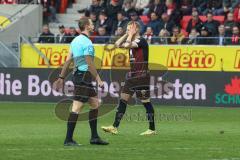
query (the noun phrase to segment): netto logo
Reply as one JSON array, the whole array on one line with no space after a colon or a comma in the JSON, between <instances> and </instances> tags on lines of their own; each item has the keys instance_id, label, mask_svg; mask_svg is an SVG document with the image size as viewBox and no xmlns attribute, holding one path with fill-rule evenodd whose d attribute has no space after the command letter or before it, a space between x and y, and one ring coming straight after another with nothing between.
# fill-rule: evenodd
<instances>
[{"instance_id":1,"label":"netto logo","mask_svg":"<svg viewBox=\"0 0 240 160\"><path fill-rule=\"evenodd\" d=\"M129 51L126 49L120 49L112 48L109 46L105 46L104 48L104 52L102 62L102 69L128 69L130 65L129 58Z\"/></svg>"},{"instance_id":2,"label":"netto logo","mask_svg":"<svg viewBox=\"0 0 240 160\"><path fill-rule=\"evenodd\" d=\"M231 79L231 83L226 85L225 86L225 94L217 93L215 96L215 100L216 98L215 103L218 104L240 104L240 77L235 76L235 77Z\"/></svg>"},{"instance_id":3,"label":"netto logo","mask_svg":"<svg viewBox=\"0 0 240 160\"><path fill-rule=\"evenodd\" d=\"M199 51L192 51L192 53L186 53L184 52L180 49L173 49L169 50L167 62L167 67L172 68L213 68L216 62L216 58L214 54L209 53L205 53L203 50Z\"/></svg>"},{"instance_id":4,"label":"netto logo","mask_svg":"<svg viewBox=\"0 0 240 160\"><path fill-rule=\"evenodd\" d=\"M51 66L60 66L65 63L68 53L68 50L66 49L62 49L59 51L54 51L53 48L49 47L50 48L46 48L42 47L44 48L40 48L40 50L46 57L48 59ZM41 66L46 66L47 64L43 58L39 56L39 59L38 64Z\"/></svg>"}]
</instances>

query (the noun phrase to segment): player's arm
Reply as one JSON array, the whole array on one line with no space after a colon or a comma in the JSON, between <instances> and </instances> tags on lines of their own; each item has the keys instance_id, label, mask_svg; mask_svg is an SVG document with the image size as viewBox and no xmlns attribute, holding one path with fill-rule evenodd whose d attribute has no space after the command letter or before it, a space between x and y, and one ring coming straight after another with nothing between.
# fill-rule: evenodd
<instances>
[{"instance_id":1,"label":"player's arm","mask_svg":"<svg viewBox=\"0 0 240 160\"><path fill-rule=\"evenodd\" d=\"M88 55L86 55L85 58L86 62L88 66L89 71L96 80L97 81L99 86L102 87L103 85L103 83L98 73L94 64L92 56Z\"/></svg>"},{"instance_id":2,"label":"player's arm","mask_svg":"<svg viewBox=\"0 0 240 160\"><path fill-rule=\"evenodd\" d=\"M60 74L59 75L58 79L54 82L52 87L53 87L54 90L63 92L64 91L60 91L63 89L64 85L64 80L66 76L67 72L67 69L68 71L70 65L72 62L72 52L70 51L68 55L65 63L64 64Z\"/></svg>"},{"instance_id":3,"label":"player's arm","mask_svg":"<svg viewBox=\"0 0 240 160\"><path fill-rule=\"evenodd\" d=\"M66 77L67 71L68 70L70 65L72 62L72 52L69 52L68 56L67 57L66 61L63 66L63 67L59 76L60 79L64 79Z\"/></svg>"},{"instance_id":4,"label":"player's arm","mask_svg":"<svg viewBox=\"0 0 240 160\"><path fill-rule=\"evenodd\" d=\"M118 48L122 47L123 42L124 43L128 36L126 33L125 35L124 35L115 42L115 47L119 47Z\"/></svg>"},{"instance_id":5,"label":"player's arm","mask_svg":"<svg viewBox=\"0 0 240 160\"><path fill-rule=\"evenodd\" d=\"M134 35L133 34L129 34L125 43L123 43L123 47L126 48L138 48L138 43L137 45L136 41L132 41Z\"/></svg>"}]
</instances>

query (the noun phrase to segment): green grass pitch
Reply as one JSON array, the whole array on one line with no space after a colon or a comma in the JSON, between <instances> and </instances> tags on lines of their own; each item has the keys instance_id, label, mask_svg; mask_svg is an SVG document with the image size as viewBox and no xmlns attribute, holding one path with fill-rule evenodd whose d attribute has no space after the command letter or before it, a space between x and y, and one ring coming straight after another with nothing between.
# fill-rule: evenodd
<instances>
[{"instance_id":1,"label":"green grass pitch","mask_svg":"<svg viewBox=\"0 0 240 160\"><path fill-rule=\"evenodd\" d=\"M119 130L120 134L115 136L105 133L99 129L100 136L111 143L109 146L94 146L89 144L89 140L90 130L87 121L78 123L75 134L75 139L80 143L85 145L75 148L67 147L63 147L63 141L65 137L66 123L56 118L54 114L54 104L20 103L0 103L0 159L3 160L94 160L240 160L240 109L234 108L188 107L171 107L155 106L158 135L146 137L139 136L140 133L146 129L148 125L141 116L136 116L135 112L144 115L144 108L141 106L130 107L126 110L128 114L122 122ZM112 124L114 114L114 110L112 112L100 118L98 126Z\"/></svg>"}]
</instances>

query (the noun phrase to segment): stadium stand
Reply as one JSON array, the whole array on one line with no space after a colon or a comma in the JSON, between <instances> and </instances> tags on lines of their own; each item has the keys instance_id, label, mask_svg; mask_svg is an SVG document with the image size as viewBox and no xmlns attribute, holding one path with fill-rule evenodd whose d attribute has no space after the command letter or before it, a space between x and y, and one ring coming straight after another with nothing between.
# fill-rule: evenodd
<instances>
[{"instance_id":1,"label":"stadium stand","mask_svg":"<svg viewBox=\"0 0 240 160\"><path fill-rule=\"evenodd\" d=\"M181 21L181 25L182 29L186 31L188 23L192 17L190 16L183 16L182 20ZM225 17L223 16L214 16L214 20L216 20L220 22L222 25L224 22ZM204 23L207 19L206 16L199 16L199 17Z\"/></svg>"},{"instance_id":2,"label":"stadium stand","mask_svg":"<svg viewBox=\"0 0 240 160\"><path fill-rule=\"evenodd\" d=\"M40 6L38 5L33 5L17 4L19 5L13 4L15 5L9 4L0 5L0 58L0 67L19 67L20 51L19 47L20 40L20 36L24 36L27 40L28 38L29 37L33 37L38 35L42 26L42 10Z\"/></svg>"},{"instance_id":3,"label":"stadium stand","mask_svg":"<svg viewBox=\"0 0 240 160\"><path fill-rule=\"evenodd\" d=\"M58 21L57 23L55 22L50 22L49 25L51 29L51 30L54 34L58 34L58 28L60 25L64 25L66 28L67 33L70 29L70 27L73 27L78 28L78 26L76 22L83 14L79 14L78 11L79 10L86 8L91 4L91 1L87 0L77 0L76 2L71 5L69 6L71 7L66 8L66 12L64 13L60 13L56 15L56 17Z\"/></svg>"},{"instance_id":4,"label":"stadium stand","mask_svg":"<svg viewBox=\"0 0 240 160\"><path fill-rule=\"evenodd\" d=\"M231 39L233 35L233 27L240 27L240 17L240 0L221 0L217 1L213 0L206 1L194 0L143 0L74 0L38 0L37 2L42 5L43 9L44 24L48 24L50 32L56 36L60 34L59 26L64 26L65 36L75 36L80 32L76 21L82 16L90 17L93 21L96 27L95 32L92 36L94 37L103 35L109 37L110 42L112 42L110 37L116 35L119 28L125 30L125 26L121 24L122 21L126 22L132 20L139 22L141 26L141 33L142 35L146 34L147 28L153 31L153 35L146 37L150 38L149 43L158 44L160 36L160 32L169 32L169 38L174 35L173 31L174 27L179 27L180 33L185 36L181 44L186 44L190 38L189 35L193 29L197 29L197 33L198 37L213 38L218 36L218 26L223 23L225 27L225 36ZM1 0L2 3L24 3L24 1L10 0L5 1ZM202 31L207 32L207 37L201 36ZM199 16L198 20L192 20L196 14ZM33 42L37 42L38 38L32 38ZM124 11L123 20L119 14L120 14ZM99 31L103 31L106 30L106 34L99 33ZM100 30L97 28L104 27L104 29ZM156 14L156 18L151 16ZM37 34L41 35L41 31ZM227 44L231 44L230 40ZM105 43L105 41L101 41L101 43Z\"/></svg>"},{"instance_id":5,"label":"stadium stand","mask_svg":"<svg viewBox=\"0 0 240 160\"><path fill-rule=\"evenodd\" d=\"M66 13L56 14L56 20L50 20L49 23L50 29L53 34L58 35L59 33L59 26L64 25L66 34L69 35L71 30L70 27L76 28L78 33L79 32L76 20L83 15L90 17L96 26L96 29L92 36L101 36L98 32L99 22L101 27L105 27L106 31L106 36L112 36L116 35L118 25L124 29L117 17L118 12L124 12L125 14L124 20L134 20L139 22L142 27L141 33L143 36L148 28L153 31L153 35L147 38L151 38L150 43L158 44L160 31L164 29L168 31L170 36L169 38L173 36L173 27L180 27L180 32L185 37L182 43L183 45L188 41L191 30L197 27L197 31L198 37L201 37L201 30L208 32L208 37L204 38L213 38L217 36L218 30L218 26L221 24L227 24L226 28L228 37L232 37L232 32L233 26L239 27L239 15L240 0L232 0L228 1L224 0L217 1L217 3L213 0L206 1L192 0L163 0L165 1L155 0L144 1L136 0L94 0L90 1L84 0L77 0L66 9ZM199 23L196 27L194 22L190 21L194 12L196 12L199 16ZM233 22L228 22L227 17L228 13L233 13ZM151 17L153 12L156 13L157 19ZM228 28L228 23L232 24L230 28ZM101 14L105 17L101 19ZM191 28L188 28L188 24L190 24ZM105 41L101 42L105 44Z\"/></svg>"},{"instance_id":6,"label":"stadium stand","mask_svg":"<svg viewBox=\"0 0 240 160\"><path fill-rule=\"evenodd\" d=\"M7 4L3 5L0 5L0 16L3 16L8 18L11 23L6 27L0 31L0 41L4 42L5 43L17 43L18 38L19 34L21 34L27 37L33 37L38 35L41 30L42 26L42 11L41 6L37 5L28 5L22 4L14 5ZM5 21L3 25L6 25ZM28 28L30 29L25 29Z\"/></svg>"}]
</instances>

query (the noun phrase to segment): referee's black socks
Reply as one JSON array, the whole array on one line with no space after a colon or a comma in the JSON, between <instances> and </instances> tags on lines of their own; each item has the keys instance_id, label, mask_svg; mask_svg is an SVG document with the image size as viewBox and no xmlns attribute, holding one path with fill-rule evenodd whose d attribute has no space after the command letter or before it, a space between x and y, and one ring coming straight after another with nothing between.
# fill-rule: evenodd
<instances>
[{"instance_id":1,"label":"referee's black socks","mask_svg":"<svg viewBox=\"0 0 240 160\"><path fill-rule=\"evenodd\" d=\"M91 138L97 138L99 137L97 131L97 121L98 113L98 109L90 109L89 114L89 123L91 130Z\"/></svg>"},{"instance_id":2,"label":"referee's black socks","mask_svg":"<svg viewBox=\"0 0 240 160\"><path fill-rule=\"evenodd\" d=\"M71 112L69 116L67 126L67 130L66 141L68 141L68 142L73 140L72 137L73 139L73 134L78 118L78 113L72 112Z\"/></svg>"},{"instance_id":3,"label":"referee's black socks","mask_svg":"<svg viewBox=\"0 0 240 160\"><path fill-rule=\"evenodd\" d=\"M122 118L126 111L127 103L125 100L120 99L117 109L117 111L115 116L115 120L113 126L117 128L118 127L119 127L120 122Z\"/></svg>"},{"instance_id":4,"label":"referee's black socks","mask_svg":"<svg viewBox=\"0 0 240 160\"><path fill-rule=\"evenodd\" d=\"M151 103L152 102L146 102L148 103L143 103L144 106L146 110L146 114L149 124L149 129L153 130L154 132L155 128L154 115L154 109Z\"/></svg>"}]
</instances>

